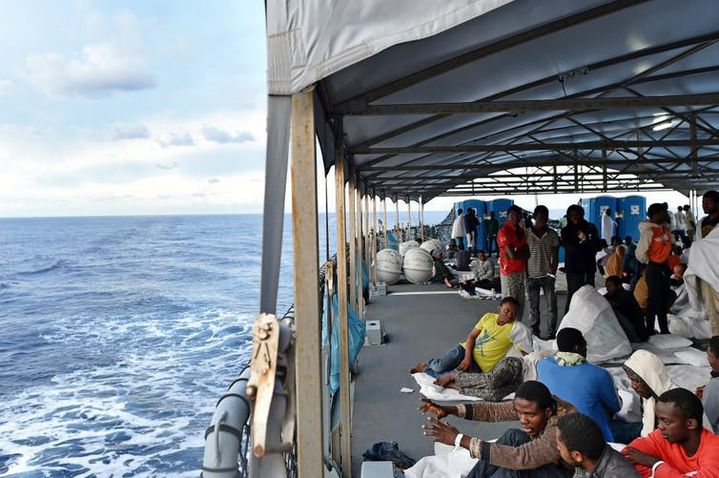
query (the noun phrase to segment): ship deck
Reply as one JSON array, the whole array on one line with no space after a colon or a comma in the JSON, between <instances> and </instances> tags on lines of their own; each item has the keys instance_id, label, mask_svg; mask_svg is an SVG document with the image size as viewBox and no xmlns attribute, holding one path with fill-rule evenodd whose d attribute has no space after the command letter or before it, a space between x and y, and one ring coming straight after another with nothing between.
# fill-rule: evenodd
<instances>
[{"instance_id":1,"label":"ship deck","mask_svg":"<svg viewBox=\"0 0 719 478\"><path fill-rule=\"evenodd\" d=\"M433 453L433 442L422 434L423 415L416 409L420 403L419 388L408 370L416 363L439 355L464 338L477 321L484 313L496 310L499 300L468 300L461 297L456 290L451 290L441 285L415 285L402 283L388 287L388 295L373 298L366 311L366 320L380 320L385 330L386 338L384 345L364 347L359 357L359 371L354 380L352 440L353 476L359 477L363 454L372 444L382 441L396 441L404 452L416 460ZM465 433L485 439L496 438L514 422L494 423L469 422L457 418L448 420ZM559 310L563 310L566 295L560 292L558 296ZM415 392L408 394L399 392L402 387L412 388Z\"/></svg>"}]
</instances>

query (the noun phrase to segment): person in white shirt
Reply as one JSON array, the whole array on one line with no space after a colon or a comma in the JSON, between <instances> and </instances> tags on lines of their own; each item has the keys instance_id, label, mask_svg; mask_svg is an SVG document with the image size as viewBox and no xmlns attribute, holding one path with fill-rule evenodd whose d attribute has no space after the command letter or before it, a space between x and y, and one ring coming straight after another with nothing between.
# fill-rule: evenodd
<instances>
[{"instance_id":1,"label":"person in white shirt","mask_svg":"<svg viewBox=\"0 0 719 478\"><path fill-rule=\"evenodd\" d=\"M464 242L466 231L464 224L464 215L462 209L458 209L458 214L453 223L452 230L452 236L455 240L458 247L460 248L464 248Z\"/></svg>"},{"instance_id":2,"label":"person in white shirt","mask_svg":"<svg viewBox=\"0 0 719 478\"><path fill-rule=\"evenodd\" d=\"M602 216L601 223L601 239L604 239L609 245L613 237L614 229L618 224L612 219L611 213L611 209L606 209Z\"/></svg>"},{"instance_id":3,"label":"person in white shirt","mask_svg":"<svg viewBox=\"0 0 719 478\"><path fill-rule=\"evenodd\" d=\"M686 217L683 211L682 206L678 206L677 212L674 213L674 219L673 223L672 232L674 234L676 241L684 243L685 241L686 235L685 231L686 227Z\"/></svg>"}]
</instances>

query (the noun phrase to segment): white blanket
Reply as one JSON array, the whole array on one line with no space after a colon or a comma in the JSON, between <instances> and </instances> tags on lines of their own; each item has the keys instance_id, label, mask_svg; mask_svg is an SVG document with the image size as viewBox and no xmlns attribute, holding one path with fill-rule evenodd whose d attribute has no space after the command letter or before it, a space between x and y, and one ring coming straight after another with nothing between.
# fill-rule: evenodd
<instances>
[{"instance_id":1,"label":"white blanket","mask_svg":"<svg viewBox=\"0 0 719 478\"><path fill-rule=\"evenodd\" d=\"M696 240L690 248L688 267L684 275L684 280L686 285L690 303L695 310L703 310L703 306L699 289L698 278L700 278L711 285L713 289L719 291L719 265L716 258L719 257L719 227L715 227L707 237Z\"/></svg>"},{"instance_id":2,"label":"white blanket","mask_svg":"<svg viewBox=\"0 0 719 478\"><path fill-rule=\"evenodd\" d=\"M422 458L412 467L404 471L405 478L463 478L468 475L478 460L471 458L469 451L463 448L454 451L454 447L435 442L434 453L436 454Z\"/></svg>"}]
</instances>

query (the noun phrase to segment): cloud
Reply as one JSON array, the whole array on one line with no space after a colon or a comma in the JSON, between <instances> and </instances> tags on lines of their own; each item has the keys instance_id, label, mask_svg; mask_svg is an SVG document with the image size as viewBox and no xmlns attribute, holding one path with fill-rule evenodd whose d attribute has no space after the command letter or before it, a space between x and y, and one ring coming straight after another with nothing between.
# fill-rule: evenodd
<instances>
[{"instance_id":1,"label":"cloud","mask_svg":"<svg viewBox=\"0 0 719 478\"><path fill-rule=\"evenodd\" d=\"M210 184L216 184L220 182L220 179L216 178L210 178L206 180Z\"/></svg>"},{"instance_id":2,"label":"cloud","mask_svg":"<svg viewBox=\"0 0 719 478\"><path fill-rule=\"evenodd\" d=\"M160 163L156 163L156 167L163 170L172 170L177 168L179 164L175 161L171 161L171 162Z\"/></svg>"},{"instance_id":3,"label":"cloud","mask_svg":"<svg viewBox=\"0 0 719 478\"><path fill-rule=\"evenodd\" d=\"M0 79L0 96L5 95L7 95L13 92L15 88L15 84L12 82L13 81Z\"/></svg>"},{"instance_id":4,"label":"cloud","mask_svg":"<svg viewBox=\"0 0 719 478\"><path fill-rule=\"evenodd\" d=\"M204 137L207 141L224 144L229 143L240 143L256 141L254 135L248 131L239 131L234 133L215 127L207 126L203 126L202 131Z\"/></svg>"},{"instance_id":5,"label":"cloud","mask_svg":"<svg viewBox=\"0 0 719 478\"><path fill-rule=\"evenodd\" d=\"M161 146L166 148L170 146L193 146L195 143L192 137L189 132L183 131L172 133L166 137L158 141Z\"/></svg>"},{"instance_id":6,"label":"cloud","mask_svg":"<svg viewBox=\"0 0 719 478\"><path fill-rule=\"evenodd\" d=\"M150 133L147 127L141 124L135 125L114 125L111 137L114 140L146 139L150 137Z\"/></svg>"},{"instance_id":7,"label":"cloud","mask_svg":"<svg viewBox=\"0 0 719 478\"><path fill-rule=\"evenodd\" d=\"M117 92L129 92L154 88L156 84L145 60L130 53L122 51L113 45L105 43L84 46L81 54L69 59L55 53L32 54L26 58L26 69L33 84L51 96L57 96L97 98L105 97Z\"/></svg>"}]
</instances>

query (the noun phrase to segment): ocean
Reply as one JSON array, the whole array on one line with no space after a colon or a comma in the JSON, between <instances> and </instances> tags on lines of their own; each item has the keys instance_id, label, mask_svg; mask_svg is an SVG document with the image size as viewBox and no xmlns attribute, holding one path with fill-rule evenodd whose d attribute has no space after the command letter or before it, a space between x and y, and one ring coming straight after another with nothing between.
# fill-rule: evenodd
<instances>
[{"instance_id":1,"label":"ocean","mask_svg":"<svg viewBox=\"0 0 719 478\"><path fill-rule=\"evenodd\" d=\"M202 459L205 432L216 402L248 360L251 327L258 308L260 287L261 215L165 216L0 219L0 476L17 478L56 477L198 477ZM292 284L290 219L286 217L277 313L282 314L292 303ZM319 222L321 263L325 257L325 222L323 214ZM424 215L428 225L440 221L447 213L429 212ZM330 214L330 250L334 253L334 217Z\"/></svg>"}]
</instances>

